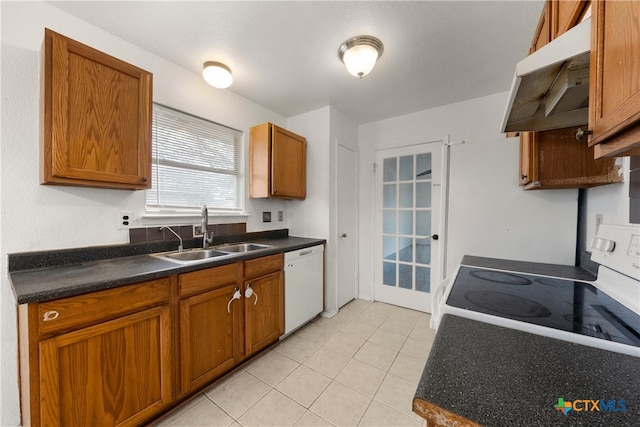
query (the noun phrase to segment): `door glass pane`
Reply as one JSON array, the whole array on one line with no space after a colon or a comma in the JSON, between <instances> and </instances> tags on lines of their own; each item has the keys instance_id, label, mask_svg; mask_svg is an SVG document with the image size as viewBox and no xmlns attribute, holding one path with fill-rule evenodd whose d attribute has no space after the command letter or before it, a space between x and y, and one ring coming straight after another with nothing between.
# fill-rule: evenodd
<instances>
[{"instance_id":1,"label":"door glass pane","mask_svg":"<svg viewBox=\"0 0 640 427\"><path fill-rule=\"evenodd\" d=\"M416 290L419 291L429 293L430 291L430 268L424 267L416 266L415 270L416 280Z\"/></svg>"},{"instance_id":2,"label":"door glass pane","mask_svg":"<svg viewBox=\"0 0 640 427\"><path fill-rule=\"evenodd\" d=\"M406 262L413 262L413 238L399 237L398 240L398 249L399 247L398 256L398 260Z\"/></svg>"},{"instance_id":3,"label":"door glass pane","mask_svg":"<svg viewBox=\"0 0 640 427\"><path fill-rule=\"evenodd\" d=\"M398 212L399 218L398 230L398 234L407 235L413 235L413 210L403 210Z\"/></svg>"},{"instance_id":4,"label":"door glass pane","mask_svg":"<svg viewBox=\"0 0 640 427\"><path fill-rule=\"evenodd\" d=\"M383 285L396 286L396 264L388 262L383 262Z\"/></svg>"},{"instance_id":5,"label":"door glass pane","mask_svg":"<svg viewBox=\"0 0 640 427\"><path fill-rule=\"evenodd\" d=\"M396 236L383 236L383 258L389 260L396 260L396 255L398 251L396 245Z\"/></svg>"},{"instance_id":6,"label":"door glass pane","mask_svg":"<svg viewBox=\"0 0 640 427\"><path fill-rule=\"evenodd\" d=\"M424 154L418 154L416 157L416 179L421 180L432 179L431 153L426 153Z\"/></svg>"},{"instance_id":7,"label":"door glass pane","mask_svg":"<svg viewBox=\"0 0 640 427\"><path fill-rule=\"evenodd\" d=\"M399 158L399 164L400 162L399 171L399 180L402 181L413 180L413 162L414 156L404 156Z\"/></svg>"},{"instance_id":8,"label":"door glass pane","mask_svg":"<svg viewBox=\"0 0 640 427\"><path fill-rule=\"evenodd\" d=\"M395 210L383 210L383 234L397 234L397 214Z\"/></svg>"},{"instance_id":9,"label":"door glass pane","mask_svg":"<svg viewBox=\"0 0 640 427\"><path fill-rule=\"evenodd\" d=\"M416 207L428 208L431 207L431 182L416 182Z\"/></svg>"},{"instance_id":10,"label":"door glass pane","mask_svg":"<svg viewBox=\"0 0 640 427\"><path fill-rule=\"evenodd\" d=\"M431 210L422 210L420 211L416 211L416 235L421 236L427 236L431 235Z\"/></svg>"},{"instance_id":11,"label":"door glass pane","mask_svg":"<svg viewBox=\"0 0 640 427\"><path fill-rule=\"evenodd\" d=\"M413 271L412 273L413 267L410 265L400 264L398 265L399 271L398 283L401 288L409 289L413 289Z\"/></svg>"},{"instance_id":12,"label":"door glass pane","mask_svg":"<svg viewBox=\"0 0 640 427\"><path fill-rule=\"evenodd\" d=\"M383 204L384 208L393 208L397 207L397 184L385 184L383 188Z\"/></svg>"},{"instance_id":13,"label":"door glass pane","mask_svg":"<svg viewBox=\"0 0 640 427\"><path fill-rule=\"evenodd\" d=\"M413 208L413 183L404 183L399 185L399 208Z\"/></svg>"},{"instance_id":14,"label":"door glass pane","mask_svg":"<svg viewBox=\"0 0 640 427\"><path fill-rule=\"evenodd\" d=\"M423 264L430 264L431 258L431 239L416 239L416 263Z\"/></svg>"},{"instance_id":15,"label":"door glass pane","mask_svg":"<svg viewBox=\"0 0 640 427\"><path fill-rule=\"evenodd\" d=\"M397 181L397 158L389 158L384 160L383 169L383 178L384 182L392 182Z\"/></svg>"}]
</instances>

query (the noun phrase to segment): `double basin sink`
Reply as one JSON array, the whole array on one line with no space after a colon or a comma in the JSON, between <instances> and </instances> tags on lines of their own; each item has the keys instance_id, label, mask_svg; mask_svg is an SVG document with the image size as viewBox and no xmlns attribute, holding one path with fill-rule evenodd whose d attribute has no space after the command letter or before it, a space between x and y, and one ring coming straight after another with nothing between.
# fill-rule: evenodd
<instances>
[{"instance_id":1,"label":"double basin sink","mask_svg":"<svg viewBox=\"0 0 640 427\"><path fill-rule=\"evenodd\" d=\"M181 252L176 251L172 252L157 254L155 256L179 263L194 263L232 255L266 249L273 248L273 246L253 243L239 243L235 244L227 244L205 249L192 249Z\"/></svg>"}]
</instances>

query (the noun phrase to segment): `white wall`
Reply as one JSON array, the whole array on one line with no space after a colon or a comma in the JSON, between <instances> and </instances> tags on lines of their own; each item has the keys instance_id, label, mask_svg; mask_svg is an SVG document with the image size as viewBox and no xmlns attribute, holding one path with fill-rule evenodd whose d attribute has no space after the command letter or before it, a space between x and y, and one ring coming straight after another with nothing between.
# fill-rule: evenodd
<instances>
[{"instance_id":1,"label":"white wall","mask_svg":"<svg viewBox=\"0 0 640 427\"><path fill-rule=\"evenodd\" d=\"M307 198L303 201L289 201L287 206L289 227L291 235L312 237L326 239L325 314L332 315L337 309L337 257L336 225L337 221L336 190L336 151L338 142L356 149L358 132L356 123L333 107L328 106L287 119L287 129L305 136L307 140Z\"/></svg>"},{"instance_id":2,"label":"white wall","mask_svg":"<svg viewBox=\"0 0 640 427\"><path fill-rule=\"evenodd\" d=\"M446 276L450 274L465 254L472 255L573 265L576 240L577 206L577 190L522 191L518 186L518 143L516 138L507 139L498 130L508 93L501 93L360 126L359 144L360 154L360 297L370 299L373 292L374 250L372 165L377 150L449 138L453 144L450 151L451 174L448 236L443 236L448 243Z\"/></svg>"},{"instance_id":3,"label":"white wall","mask_svg":"<svg viewBox=\"0 0 640 427\"><path fill-rule=\"evenodd\" d=\"M587 246L595 234L596 228L596 214L603 214L603 223L610 224L629 224L629 214L630 202L629 198L630 164L629 156L617 159L621 164L621 168L624 182L620 183L596 187L585 190L582 216L584 223L582 229L582 235L583 241Z\"/></svg>"},{"instance_id":4,"label":"white wall","mask_svg":"<svg viewBox=\"0 0 640 427\"><path fill-rule=\"evenodd\" d=\"M3 349L0 353L0 425L17 425L19 421L19 407L17 361L16 308L6 267L6 254L27 251L128 243L128 231L117 229L116 220L119 210L133 211L138 216L144 214L144 192L39 185L39 80L40 50L45 27L75 39L152 72L154 101L245 131L245 146L248 142L248 127L267 121L285 126L285 118L227 90L217 90L205 84L199 74L179 67L61 11L45 2L25 2L0 2L2 47L1 80L2 107L0 143L0 191L2 203L2 215L0 221L2 270L0 328ZM287 228L286 202L246 199L247 218L220 218L221 222L247 222L248 231L281 228ZM285 211L285 222L262 223L260 214L262 210ZM175 224L199 222L197 218L148 221L138 226L159 222Z\"/></svg>"}]
</instances>

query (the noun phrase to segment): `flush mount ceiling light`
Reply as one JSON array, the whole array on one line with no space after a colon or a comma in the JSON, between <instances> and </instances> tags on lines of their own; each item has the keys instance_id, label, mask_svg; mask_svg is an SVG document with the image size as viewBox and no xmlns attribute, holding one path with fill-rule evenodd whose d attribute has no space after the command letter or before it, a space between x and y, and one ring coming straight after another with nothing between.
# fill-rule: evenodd
<instances>
[{"instance_id":1,"label":"flush mount ceiling light","mask_svg":"<svg viewBox=\"0 0 640 427\"><path fill-rule=\"evenodd\" d=\"M233 78L229 67L219 62L209 61L204 62L202 74L205 81L211 86L222 89L229 87L233 83Z\"/></svg>"},{"instance_id":2,"label":"flush mount ceiling light","mask_svg":"<svg viewBox=\"0 0 640 427\"><path fill-rule=\"evenodd\" d=\"M338 54L339 58L345 65L349 73L357 77L361 78L369 73L375 65L377 60L383 53L383 43L378 39L372 36L361 35L352 38L346 41L339 47Z\"/></svg>"}]
</instances>

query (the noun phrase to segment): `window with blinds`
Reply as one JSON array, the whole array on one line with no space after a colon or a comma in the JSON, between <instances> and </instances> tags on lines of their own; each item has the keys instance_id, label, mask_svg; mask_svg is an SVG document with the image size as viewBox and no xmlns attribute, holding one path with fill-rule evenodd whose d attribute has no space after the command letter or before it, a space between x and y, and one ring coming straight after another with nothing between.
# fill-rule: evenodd
<instances>
[{"instance_id":1,"label":"window with blinds","mask_svg":"<svg viewBox=\"0 0 640 427\"><path fill-rule=\"evenodd\" d=\"M243 189L242 132L154 103L153 108L152 137L152 189L146 191L146 205L148 211L176 211L189 210L207 205L210 210L232 213L240 213L243 209Z\"/></svg>"}]
</instances>

